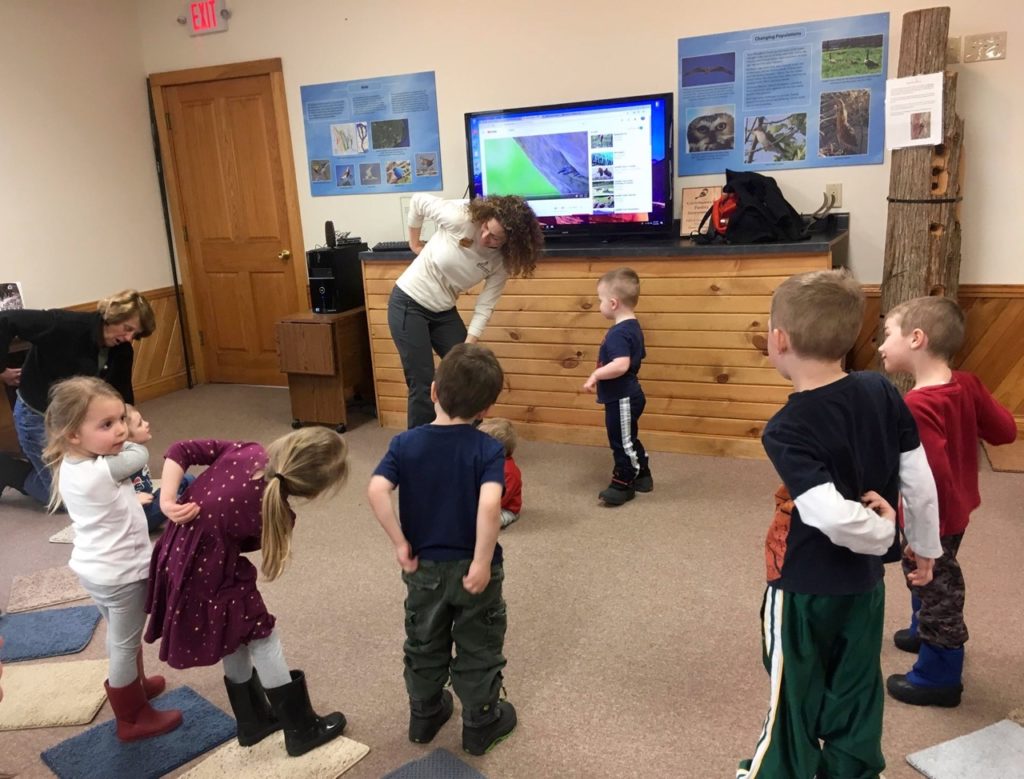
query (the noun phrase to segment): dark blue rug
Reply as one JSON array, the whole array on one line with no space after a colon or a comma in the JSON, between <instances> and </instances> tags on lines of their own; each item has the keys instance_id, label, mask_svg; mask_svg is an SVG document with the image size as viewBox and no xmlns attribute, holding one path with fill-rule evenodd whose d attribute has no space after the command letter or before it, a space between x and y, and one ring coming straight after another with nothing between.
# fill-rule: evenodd
<instances>
[{"instance_id":1,"label":"dark blue rug","mask_svg":"<svg viewBox=\"0 0 1024 779\"><path fill-rule=\"evenodd\" d=\"M236 735L236 723L233 719L186 685L152 700L153 707L159 709L182 709L183 723L175 730L161 736L130 743L120 742L116 737L114 719L96 726L41 753L42 760L60 779L157 779Z\"/></svg>"},{"instance_id":2,"label":"dark blue rug","mask_svg":"<svg viewBox=\"0 0 1024 779\"><path fill-rule=\"evenodd\" d=\"M0 661L11 662L72 654L82 651L91 640L100 616L99 610L92 605L5 615L0 618L0 634L4 639L4 645L0 650Z\"/></svg>"},{"instance_id":3,"label":"dark blue rug","mask_svg":"<svg viewBox=\"0 0 1024 779\"><path fill-rule=\"evenodd\" d=\"M422 758L412 761L385 775L382 779L487 779L484 775L462 761L445 749L439 748Z\"/></svg>"}]
</instances>

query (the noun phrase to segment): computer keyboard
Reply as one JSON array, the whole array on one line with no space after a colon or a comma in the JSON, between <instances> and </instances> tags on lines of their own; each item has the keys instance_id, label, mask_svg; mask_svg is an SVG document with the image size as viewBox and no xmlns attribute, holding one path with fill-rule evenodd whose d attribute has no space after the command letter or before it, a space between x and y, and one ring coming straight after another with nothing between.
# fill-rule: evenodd
<instances>
[{"instance_id":1,"label":"computer keyboard","mask_svg":"<svg viewBox=\"0 0 1024 779\"><path fill-rule=\"evenodd\" d=\"M410 245L408 241L383 241L375 244L372 250L375 252L391 252L410 251Z\"/></svg>"}]
</instances>

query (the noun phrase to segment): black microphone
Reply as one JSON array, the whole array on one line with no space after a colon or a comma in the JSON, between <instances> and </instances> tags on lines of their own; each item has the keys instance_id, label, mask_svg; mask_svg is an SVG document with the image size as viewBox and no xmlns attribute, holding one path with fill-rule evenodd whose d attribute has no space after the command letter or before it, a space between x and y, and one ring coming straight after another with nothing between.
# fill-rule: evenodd
<instances>
[{"instance_id":1,"label":"black microphone","mask_svg":"<svg viewBox=\"0 0 1024 779\"><path fill-rule=\"evenodd\" d=\"M327 248L336 248L336 235L333 222L329 220L325 222L325 235Z\"/></svg>"}]
</instances>

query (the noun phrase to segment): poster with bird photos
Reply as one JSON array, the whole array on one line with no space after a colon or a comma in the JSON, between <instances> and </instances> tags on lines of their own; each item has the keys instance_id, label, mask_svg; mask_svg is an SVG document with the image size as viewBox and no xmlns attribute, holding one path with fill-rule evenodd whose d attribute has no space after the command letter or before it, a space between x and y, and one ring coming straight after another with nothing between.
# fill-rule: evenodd
<instances>
[{"instance_id":1,"label":"poster with bird photos","mask_svg":"<svg viewBox=\"0 0 1024 779\"><path fill-rule=\"evenodd\" d=\"M678 113L678 176L713 174L731 170L767 170L883 163L885 140L885 95L889 37L889 13L881 13L679 39L676 63L679 89Z\"/></svg>"}]
</instances>

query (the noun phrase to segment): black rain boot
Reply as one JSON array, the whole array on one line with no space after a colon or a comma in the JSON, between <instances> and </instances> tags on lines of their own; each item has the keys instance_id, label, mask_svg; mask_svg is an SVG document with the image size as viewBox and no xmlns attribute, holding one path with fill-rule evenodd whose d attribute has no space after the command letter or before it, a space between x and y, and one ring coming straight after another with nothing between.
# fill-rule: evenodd
<instances>
[{"instance_id":1,"label":"black rain boot","mask_svg":"<svg viewBox=\"0 0 1024 779\"><path fill-rule=\"evenodd\" d=\"M653 491L654 485L652 474L649 468L641 468L636 477L633 485L636 492L647 493Z\"/></svg>"},{"instance_id":2,"label":"black rain boot","mask_svg":"<svg viewBox=\"0 0 1024 779\"><path fill-rule=\"evenodd\" d=\"M429 743L434 738L441 728L451 717L454 709L452 693L447 690L443 690L427 701L410 700L409 741L416 743Z\"/></svg>"},{"instance_id":3,"label":"black rain boot","mask_svg":"<svg viewBox=\"0 0 1024 779\"><path fill-rule=\"evenodd\" d=\"M264 690L254 669L251 677L247 682L235 683L224 677L224 681L232 711L237 723L237 740L240 745L246 747L255 745L268 736L282 728L282 724L274 715Z\"/></svg>"},{"instance_id":4,"label":"black rain boot","mask_svg":"<svg viewBox=\"0 0 1024 779\"><path fill-rule=\"evenodd\" d=\"M287 753L291 756L297 757L341 735L347 723L343 714L335 712L324 717L317 715L311 705L304 675L301 670L291 670L291 683L265 690L274 714L283 726Z\"/></svg>"},{"instance_id":5,"label":"black rain boot","mask_svg":"<svg viewBox=\"0 0 1024 779\"><path fill-rule=\"evenodd\" d=\"M895 632L893 636L894 645L899 649L906 652L914 654L919 653L921 646L921 639L917 633L908 628L904 628Z\"/></svg>"},{"instance_id":6,"label":"black rain boot","mask_svg":"<svg viewBox=\"0 0 1024 779\"><path fill-rule=\"evenodd\" d=\"M512 704L504 700L498 700L491 704L486 704L468 712L463 711L463 749L470 754L478 756L483 755L509 736L516 726L517 722L516 712Z\"/></svg>"},{"instance_id":7,"label":"black rain boot","mask_svg":"<svg viewBox=\"0 0 1024 779\"><path fill-rule=\"evenodd\" d=\"M609 486L600 492L598 497L606 504L610 506L619 506L635 498L635 490L632 484L628 484L613 478Z\"/></svg>"},{"instance_id":8,"label":"black rain boot","mask_svg":"<svg viewBox=\"0 0 1024 779\"><path fill-rule=\"evenodd\" d=\"M24 484L29 475L34 471L33 466L29 462L4 454L0 454L0 497L6 488L11 487L23 494L27 494L24 490Z\"/></svg>"}]
</instances>

